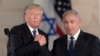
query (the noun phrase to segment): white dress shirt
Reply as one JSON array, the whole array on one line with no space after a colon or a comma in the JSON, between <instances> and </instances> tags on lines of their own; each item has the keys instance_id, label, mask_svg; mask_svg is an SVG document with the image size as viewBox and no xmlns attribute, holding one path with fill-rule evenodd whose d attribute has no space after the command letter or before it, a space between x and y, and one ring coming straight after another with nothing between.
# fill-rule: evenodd
<instances>
[{"instance_id":1,"label":"white dress shirt","mask_svg":"<svg viewBox=\"0 0 100 56\"><path fill-rule=\"evenodd\" d=\"M74 47L77 40L80 33L80 28L74 36L73 34L74 40L73 38L74 45ZM69 38L73 36L67 35L68 39L67 37L68 43L67 41L68 46L67 44L67 49L69 49L69 46L71 39Z\"/></svg>"},{"instance_id":2,"label":"white dress shirt","mask_svg":"<svg viewBox=\"0 0 100 56\"><path fill-rule=\"evenodd\" d=\"M27 24L30 31L33 36L33 31L36 30L36 35L39 35L38 29L34 29L29 25Z\"/></svg>"}]
</instances>

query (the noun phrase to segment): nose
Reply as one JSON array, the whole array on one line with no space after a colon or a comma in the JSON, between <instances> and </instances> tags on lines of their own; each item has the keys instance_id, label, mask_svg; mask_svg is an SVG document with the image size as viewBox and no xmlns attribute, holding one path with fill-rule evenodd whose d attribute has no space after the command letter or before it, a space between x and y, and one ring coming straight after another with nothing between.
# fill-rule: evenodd
<instances>
[{"instance_id":1,"label":"nose","mask_svg":"<svg viewBox=\"0 0 100 56\"><path fill-rule=\"evenodd\" d=\"M71 27L72 24L69 22L67 23L67 27Z\"/></svg>"},{"instance_id":2,"label":"nose","mask_svg":"<svg viewBox=\"0 0 100 56\"><path fill-rule=\"evenodd\" d=\"M39 16L35 15L33 17L34 19L38 19L36 18Z\"/></svg>"}]
</instances>

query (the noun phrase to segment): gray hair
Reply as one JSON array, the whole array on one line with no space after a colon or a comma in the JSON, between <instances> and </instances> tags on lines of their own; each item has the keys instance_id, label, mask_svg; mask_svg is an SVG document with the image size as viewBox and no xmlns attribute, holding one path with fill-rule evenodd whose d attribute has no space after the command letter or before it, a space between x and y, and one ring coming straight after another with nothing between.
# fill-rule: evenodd
<instances>
[{"instance_id":1,"label":"gray hair","mask_svg":"<svg viewBox=\"0 0 100 56\"><path fill-rule=\"evenodd\" d=\"M24 15L28 10L36 8L40 9L43 14L43 8L38 4L30 4L25 7L25 10Z\"/></svg>"},{"instance_id":2,"label":"gray hair","mask_svg":"<svg viewBox=\"0 0 100 56\"><path fill-rule=\"evenodd\" d=\"M62 16L63 19L66 15L73 14L79 18L80 18L79 13L75 10L67 10L69 11L65 11Z\"/></svg>"}]
</instances>

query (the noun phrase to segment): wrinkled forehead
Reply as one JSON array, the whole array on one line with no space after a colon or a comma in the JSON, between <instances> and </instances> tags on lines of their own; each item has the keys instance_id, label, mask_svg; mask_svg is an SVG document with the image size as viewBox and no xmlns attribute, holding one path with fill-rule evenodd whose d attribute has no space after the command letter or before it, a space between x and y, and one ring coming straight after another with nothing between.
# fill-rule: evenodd
<instances>
[{"instance_id":1,"label":"wrinkled forehead","mask_svg":"<svg viewBox=\"0 0 100 56\"><path fill-rule=\"evenodd\" d=\"M74 19L75 20L79 18L79 17L72 13L68 13L70 14L65 14L67 15L63 16L63 20L67 19L71 20L69 19Z\"/></svg>"},{"instance_id":2,"label":"wrinkled forehead","mask_svg":"<svg viewBox=\"0 0 100 56\"><path fill-rule=\"evenodd\" d=\"M77 14L71 13L67 13L69 14L65 14L63 17L63 20L79 20L80 18Z\"/></svg>"},{"instance_id":3,"label":"wrinkled forehead","mask_svg":"<svg viewBox=\"0 0 100 56\"><path fill-rule=\"evenodd\" d=\"M68 16L73 16L79 18L80 18L79 13L77 11L73 10L68 10L70 11L65 11L62 16L64 18Z\"/></svg>"}]
</instances>

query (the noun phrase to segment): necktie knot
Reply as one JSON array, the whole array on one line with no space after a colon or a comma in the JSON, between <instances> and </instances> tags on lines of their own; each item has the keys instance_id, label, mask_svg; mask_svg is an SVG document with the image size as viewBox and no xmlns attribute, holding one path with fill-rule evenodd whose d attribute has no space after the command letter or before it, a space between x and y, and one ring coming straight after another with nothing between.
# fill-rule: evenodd
<instances>
[{"instance_id":1,"label":"necktie knot","mask_svg":"<svg viewBox=\"0 0 100 56\"><path fill-rule=\"evenodd\" d=\"M33 36L37 35L36 34L36 30L33 30Z\"/></svg>"},{"instance_id":2,"label":"necktie knot","mask_svg":"<svg viewBox=\"0 0 100 56\"><path fill-rule=\"evenodd\" d=\"M71 40L75 39L73 38L75 37L70 37Z\"/></svg>"}]
</instances>

